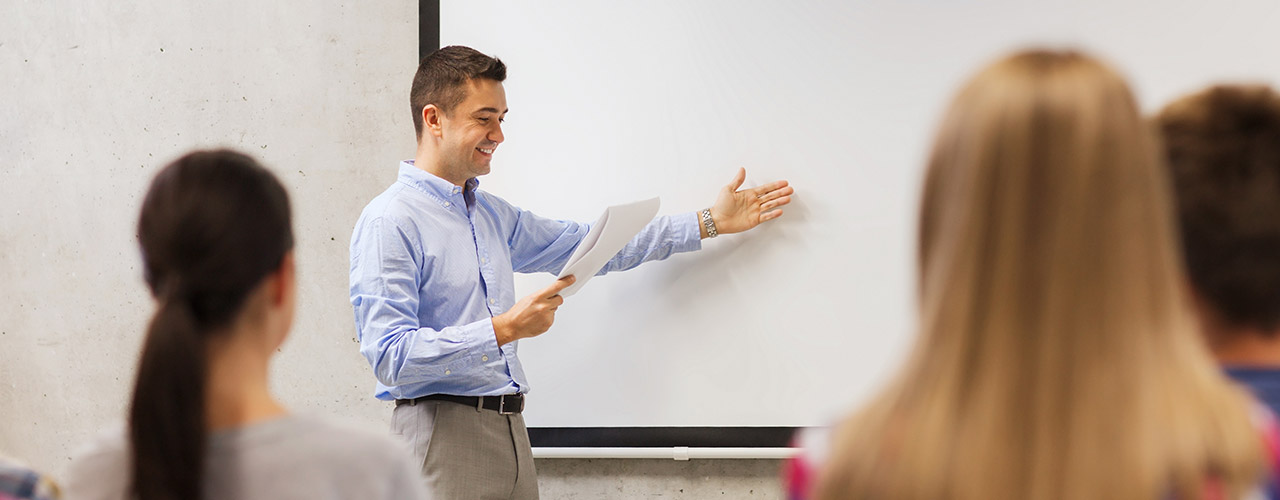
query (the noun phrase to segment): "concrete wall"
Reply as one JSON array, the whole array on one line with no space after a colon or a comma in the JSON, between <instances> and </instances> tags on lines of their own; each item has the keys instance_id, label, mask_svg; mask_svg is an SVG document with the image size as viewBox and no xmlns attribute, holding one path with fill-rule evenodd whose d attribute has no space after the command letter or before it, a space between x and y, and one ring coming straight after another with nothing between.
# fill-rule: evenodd
<instances>
[{"instance_id":1,"label":"concrete wall","mask_svg":"<svg viewBox=\"0 0 1280 500\"><path fill-rule=\"evenodd\" d=\"M134 230L139 201L152 175L161 165L193 147L227 146L249 152L271 167L290 189L295 208L302 299L295 328L273 368L275 390L296 411L342 416L384 429L390 408L371 398L373 379L357 351L347 293L347 246L359 208L394 179L397 160L412 156L414 142L406 98L417 56L417 3L408 0L363 2L253 1L187 2L28 1L14 0L0 6L0 181L0 452L59 475L78 446L123 416L139 344L152 305L141 280ZM544 498L779 498L776 461L539 460Z\"/></svg>"},{"instance_id":2,"label":"concrete wall","mask_svg":"<svg viewBox=\"0 0 1280 500\"><path fill-rule=\"evenodd\" d=\"M684 462L668 460L614 459L538 459L537 464L542 499L586 500L591 499L630 500L673 499L784 499L778 477L782 462L777 460L695 460Z\"/></svg>"}]
</instances>

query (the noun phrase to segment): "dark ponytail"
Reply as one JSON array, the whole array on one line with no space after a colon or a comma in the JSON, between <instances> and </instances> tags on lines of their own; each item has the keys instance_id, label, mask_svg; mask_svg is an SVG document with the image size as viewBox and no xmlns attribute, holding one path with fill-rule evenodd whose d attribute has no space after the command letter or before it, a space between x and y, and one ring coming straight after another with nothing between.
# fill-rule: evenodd
<instances>
[{"instance_id":1,"label":"dark ponytail","mask_svg":"<svg viewBox=\"0 0 1280 500\"><path fill-rule=\"evenodd\" d=\"M129 417L129 436L131 444L132 488L138 500L199 500L202 496L207 430L205 401L207 368L206 345L210 336L220 335L242 309L245 297L267 276L278 269L286 253L294 247L287 195L275 177L246 155L224 150L190 153L164 168L155 178L144 201L138 226L147 283L159 305L150 323L141 356Z\"/></svg>"},{"instance_id":2,"label":"dark ponytail","mask_svg":"<svg viewBox=\"0 0 1280 500\"><path fill-rule=\"evenodd\" d=\"M204 344L189 307L178 300L162 298L157 313L151 322L144 346L133 397L130 422L135 467L133 484L139 499L200 499L200 473L203 469L205 441L205 377Z\"/></svg>"}]
</instances>

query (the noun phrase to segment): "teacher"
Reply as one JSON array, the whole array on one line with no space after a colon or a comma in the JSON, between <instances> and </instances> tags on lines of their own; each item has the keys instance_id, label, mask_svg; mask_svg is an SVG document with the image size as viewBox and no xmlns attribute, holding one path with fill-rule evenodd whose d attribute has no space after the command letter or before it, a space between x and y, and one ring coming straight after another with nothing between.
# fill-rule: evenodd
<instances>
[{"instance_id":1,"label":"teacher","mask_svg":"<svg viewBox=\"0 0 1280 500\"><path fill-rule=\"evenodd\" d=\"M489 173L493 156L504 139L502 124L508 111L503 84L507 68L500 60L466 47L451 45L422 58L409 93L418 145L414 159L400 163L397 181L367 205L356 223L351 242L350 293L362 353L377 376L376 398L395 402L392 432L410 442L429 490L439 499L537 499L538 493L530 443L521 413L529 386L518 356L518 341L547 332L563 299L558 293L575 280L571 275L525 298L515 298L512 273L559 272L590 229L590 224L539 217L479 188L478 177ZM644 262L702 248L700 239L749 230L781 215L794 190L783 180L740 191L746 172L742 168L706 210L656 218L603 267L602 273L630 269Z\"/></svg>"}]
</instances>

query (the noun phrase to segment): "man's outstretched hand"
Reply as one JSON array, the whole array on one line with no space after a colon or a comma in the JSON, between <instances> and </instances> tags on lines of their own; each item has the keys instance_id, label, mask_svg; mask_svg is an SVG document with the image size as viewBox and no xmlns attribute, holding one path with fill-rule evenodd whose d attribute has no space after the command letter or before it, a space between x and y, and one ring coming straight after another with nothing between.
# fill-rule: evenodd
<instances>
[{"instance_id":1,"label":"man's outstretched hand","mask_svg":"<svg viewBox=\"0 0 1280 500\"><path fill-rule=\"evenodd\" d=\"M794 192L786 180L779 180L754 188L739 190L746 178L745 168L740 168L733 180L720 191L714 204L711 208L711 215L719 234L729 234L741 232L751 229L766 221L774 219L782 215L781 207L791 202L790 197Z\"/></svg>"}]
</instances>

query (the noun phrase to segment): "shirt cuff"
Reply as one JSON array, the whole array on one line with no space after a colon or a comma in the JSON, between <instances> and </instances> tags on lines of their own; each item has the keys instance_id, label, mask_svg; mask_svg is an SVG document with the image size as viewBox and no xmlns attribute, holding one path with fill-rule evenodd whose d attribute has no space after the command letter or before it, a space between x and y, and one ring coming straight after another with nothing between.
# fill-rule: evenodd
<instances>
[{"instance_id":1,"label":"shirt cuff","mask_svg":"<svg viewBox=\"0 0 1280 500\"><path fill-rule=\"evenodd\" d=\"M701 230L699 218L697 211L689 213L672 216L672 226L676 237L673 246L674 252L686 252L700 250L702 246Z\"/></svg>"},{"instance_id":2,"label":"shirt cuff","mask_svg":"<svg viewBox=\"0 0 1280 500\"><path fill-rule=\"evenodd\" d=\"M491 317L474 323L475 329L470 334L466 363L471 366L491 368L504 363L501 349L497 342L496 335Z\"/></svg>"},{"instance_id":3,"label":"shirt cuff","mask_svg":"<svg viewBox=\"0 0 1280 500\"><path fill-rule=\"evenodd\" d=\"M456 328L459 335L455 336L457 348L448 361L430 363L428 369L434 378L441 380L460 380L456 377L484 379L494 366L505 362L497 343L491 318L486 318Z\"/></svg>"}]
</instances>

